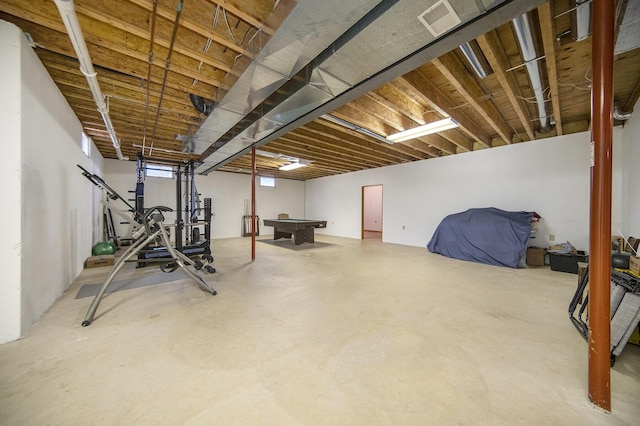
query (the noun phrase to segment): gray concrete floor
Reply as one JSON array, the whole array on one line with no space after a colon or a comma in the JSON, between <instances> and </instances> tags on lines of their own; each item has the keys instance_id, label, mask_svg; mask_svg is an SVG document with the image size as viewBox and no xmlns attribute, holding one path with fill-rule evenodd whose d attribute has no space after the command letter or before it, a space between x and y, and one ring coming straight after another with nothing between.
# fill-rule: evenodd
<instances>
[{"instance_id":1,"label":"gray concrete floor","mask_svg":"<svg viewBox=\"0 0 640 426\"><path fill-rule=\"evenodd\" d=\"M257 242L257 261L250 263L250 238L214 240L217 273L206 278L218 291L217 297L206 294L188 278L110 294L102 300L95 323L85 329L80 325L92 298L74 299L82 284L99 282L110 268L87 269L22 340L0 345L0 425L113 425L117 424L166 425L466 425L637 425L640 418L640 346L628 345L611 371L612 413L603 413L587 401L587 345L568 319L567 308L577 283L577 275L551 271L546 267L516 270L458 261L429 253L428 249L316 235L317 245ZM118 278L152 272L127 268Z\"/></svg>"}]
</instances>

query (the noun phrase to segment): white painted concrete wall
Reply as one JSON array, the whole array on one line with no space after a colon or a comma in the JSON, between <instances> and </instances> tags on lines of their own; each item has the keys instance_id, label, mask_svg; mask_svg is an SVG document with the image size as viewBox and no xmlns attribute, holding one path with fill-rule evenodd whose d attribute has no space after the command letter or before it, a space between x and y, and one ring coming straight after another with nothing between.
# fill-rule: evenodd
<instances>
[{"instance_id":1,"label":"white painted concrete wall","mask_svg":"<svg viewBox=\"0 0 640 426\"><path fill-rule=\"evenodd\" d=\"M16 149L4 149L4 163L0 170L0 179L3 189L3 201L0 205L0 233L4 242L0 246L0 268L2 275L0 282L0 343L20 338L21 280L21 268L19 267L21 258L21 196L20 169L21 155L20 151L21 129L20 88L18 76L20 69L20 41L16 32L16 28L0 20L0 82L0 128L2 128L5 147L11 143Z\"/></svg>"},{"instance_id":2,"label":"white painted concrete wall","mask_svg":"<svg viewBox=\"0 0 640 426\"><path fill-rule=\"evenodd\" d=\"M206 176L196 175L196 186L202 198L211 198L213 214L212 223L212 239L235 237L241 236L244 211L244 199L251 199L251 175L220 172L213 172ZM284 179L276 179L276 188L260 187L257 178L256 187L256 212L261 220L277 218L279 213L287 213L293 218L305 218L304 201L304 182ZM105 159L104 164L104 178L118 193L127 198L127 191L134 190L136 181L136 163ZM160 205L176 208L176 180L147 177L145 181L145 207ZM260 223L260 235L273 234L273 228L265 227ZM167 221L171 222L175 220L175 214L166 214ZM119 230L121 235L126 234L126 229L122 226Z\"/></svg>"},{"instance_id":3,"label":"white painted concrete wall","mask_svg":"<svg viewBox=\"0 0 640 426\"><path fill-rule=\"evenodd\" d=\"M384 184L383 217L383 241L393 243L416 246L426 246L437 226L446 215L478 207L495 207L506 210L538 212L543 218L535 245L547 247L550 243L548 236L555 235L555 243L569 241L579 249L588 250L590 167L589 146L590 132L576 134L427 160L307 181L305 208L308 216L328 220L327 228L316 232L352 238L360 238L361 204L361 187L365 185ZM613 224L621 222L622 201L621 196L622 168L620 155L614 157L614 179ZM614 150L620 150L622 139L621 128L614 131Z\"/></svg>"},{"instance_id":4,"label":"white painted concrete wall","mask_svg":"<svg viewBox=\"0 0 640 426\"><path fill-rule=\"evenodd\" d=\"M622 186L621 195L623 200L622 225L620 230L626 238L633 237L640 238L640 100L635 106L634 113L630 119L625 122L623 141L623 145L620 150L623 154L624 171L622 177Z\"/></svg>"},{"instance_id":5,"label":"white painted concrete wall","mask_svg":"<svg viewBox=\"0 0 640 426\"><path fill-rule=\"evenodd\" d=\"M6 22L0 22L0 62L2 66L2 97L0 118L3 130L9 129L5 143L14 145L15 149L7 149L2 179L6 200L0 213L0 219L6 244L2 245L3 278L0 282L0 292L3 296L0 301L0 343L22 337L70 284L82 269L85 258L90 255L93 238L92 195L94 186L83 178L75 165L80 164L90 170L102 160L99 154L91 161L81 151L81 125L18 28Z\"/></svg>"},{"instance_id":6,"label":"white painted concrete wall","mask_svg":"<svg viewBox=\"0 0 640 426\"><path fill-rule=\"evenodd\" d=\"M92 159L85 157L80 148L80 124L19 30L11 24L0 21L0 119L6 143L13 143L17 149L5 151L5 166L0 171L6 201L0 205L0 226L5 244L0 246L0 265L3 275L0 285L0 343L21 337L80 272L93 244L101 239L97 190L78 171L76 163L102 176L126 197L135 184L135 163L103 159L94 147ZM383 237L386 242L424 246L444 215L474 207L492 206L510 210L535 210L543 216L539 237L541 246L548 245L548 234L554 234L556 242L568 240L582 250L588 246L589 132L459 155L302 182L278 179L276 189L257 187L257 211L261 219L274 218L280 213L288 213L292 217L329 220L328 228L316 232L360 239L361 186L385 184ZM621 130L614 131L614 153L613 232L617 226L628 236L640 236L640 168L640 117L636 113ZM214 200L213 239L240 236L245 199L250 198L250 176L215 172L197 179L199 193ZM160 204L175 206L175 182L149 178L146 185L147 205ZM271 234L273 229L261 227L261 234Z\"/></svg>"}]
</instances>

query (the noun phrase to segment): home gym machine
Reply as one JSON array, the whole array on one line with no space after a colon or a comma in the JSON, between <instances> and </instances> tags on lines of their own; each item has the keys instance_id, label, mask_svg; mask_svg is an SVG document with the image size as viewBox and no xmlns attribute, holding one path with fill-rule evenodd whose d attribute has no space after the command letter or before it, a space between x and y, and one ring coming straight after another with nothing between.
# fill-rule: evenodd
<instances>
[{"instance_id":1,"label":"home gym machine","mask_svg":"<svg viewBox=\"0 0 640 426\"><path fill-rule=\"evenodd\" d=\"M192 160L184 165L184 171L181 164L176 165L176 193L175 249L188 257L199 257L209 263L213 262L210 244L212 209L210 198L204 198L204 208L201 207L200 197L195 184L194 162ZM140 250L137 257L138 267L145 267L148 263L161 262L161 268L174 270L178 266L165 262L172 257L166 246L159 245L150 245ZM140 181L145 169L144 159L139 154L138 161L138 182L136 188L136 208L137 212L144 211L144 183ZM209 265L203 265L200 260L195 260L197 269L203 268L210 273L214 273L216 269Z\"/></svg>"},{"instance_id":2,"label":"home gym machine","mask_svg":"<svg viewBox=\"0 0 640 426\"><path fill-rule=\"evenodd\" d=\"M83 175L96 186L101 189L101 203L109 214L105 214L105 223L106 233L109 237L108 239L119 245L117 242L118 238L115 234L115 228L113 222L113 214L117 215L127 224L131 225L133 229L132 233L141 226L142 220L142 214L135 209L128 201L121 196L104 181L101 177L86 170L82 166L78 165L81 170ZM124 205L125 209L119 208L114 204L118 201Z\"/></svg>"},{"instance_id":3,"label":"home gym machine","mask_svg":"<svg viewBox=\"0 0 640 426\"><path fill-rule=\"evenodd\" d=\"M214 295L218 294L204 279L192 270L192 268L199 269L193 264L192 260L172 247L164 220L163 212L168 212L172 209L162 206L155 206L148 209L141 219L143 226L138 229L133 235L133 242L128 250L116 262L107 276L98 293L93 300L81 325L85 327L91 324L101 300L110 284L124 264L135 256L145 247L154 242L161 242L164 246L169 254L170 260L185 271L186 274L190 277L204 290Z\"/></svg>"},{"instance_id":4,"label":"home gym machine","mask_svg":"<svg viewBox=\"0 0 640 426\"><path fill-rule=\"evenodd\" d=\"M173 227L178 228L178 221L173 225L165 224L164 213L174 211L168 207L156 206L146 209L143 202L143 184L139 177L136 193L135 207L122 197L99 176L90 172L78 165L85 177L102 190L102 196L101 203L108 209L133 226L130 246L124 254L118 258L94 299L81 325L85 327L92 323L99 304L111 283L126 262L141 261L134 258L142 251L152 251L157 254L164 252L162 256L156 256L153 261L161 263L161 269L165 272L172 272L178 268L182 268L188 276L194 280L202 289L214 295L218 293L196 272L203 269L203 264L193 253L207 253L209 262L214 261L207 243L207 250L193 250L188 254L182 252L172 245L169 236L169 229ZM209 219L206 223L205 233L208 238L210 230L210 214L211 206L210 201L205 200L205 214ZM126 206L124 210L115 206L115 201L119 201ZM215 272L215 269L208 265L204 269L208 272ZM189 251L190 247L183 245L181 249Z\"/></svg>"}]
</instances>

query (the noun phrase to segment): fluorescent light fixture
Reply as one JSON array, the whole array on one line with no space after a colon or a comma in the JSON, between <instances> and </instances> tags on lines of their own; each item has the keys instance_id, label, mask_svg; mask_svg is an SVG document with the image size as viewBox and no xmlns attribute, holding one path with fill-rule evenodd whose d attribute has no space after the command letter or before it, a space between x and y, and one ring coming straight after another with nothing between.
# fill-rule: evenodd
<instances>
[{"instance_id":1,"label":"fluorescent light fixture","mask_svg":"<svg viewBox=\"0 0 640 426\"><path fill-rule=\"evenodd\" d=\"M297 169L303 167L305 167L307 164L302 163L298 162L293 162L279 167L279 170L287 171Z\"/></svg>"},{"instance_id":2,"label":"fluorescent light fixture","mask_svg":"<svg viewBox=\"0 0 640 426\"><path fill-rule=\"evenodd\" d=\"M458 123L450 117L444 119L398 133L387 136L387 138L395 143L404 141L435 133L446 130L458 127Z\"/></svg>"},{"instance_id":3,"label":"fluorescent light fixture","mask_svg":"<svg viewBox=\"0 0 640 426\"><path fill-rule=\"evenodd\" d=\"M487 78L487 73L482 64L476 55L471 46L468 42L458 46L467 60L477 75L482 79Z\"/></svg>"},{"instance_id":4,"label":"fluorescent light fixture","mask_svg":"<svg viewBox=\"0 0 640 426\"><path fill-rule=\"evenodd\" d=\"M310 160L302 159L295 157L286 155L278 153L278 154L266 151L260 150L256 150L256 154L272 158L291 162L278 168L284 171L292 170L309 165L314 161Z\"/></svg>"},{"instance_id":5,"label":"fluorescent light fixture","mask_svg":"<svg viewBox=\"0 0 640 426\"><path fill-rule=\"evenodd\" d=\"M369 137L371 137L388 144L394 143L382 136L368 129L366 129L355 124L337 117L330 114L325 114L321 116L322 118L349 129L353 130Z\"/></svg>"}]
</instances>

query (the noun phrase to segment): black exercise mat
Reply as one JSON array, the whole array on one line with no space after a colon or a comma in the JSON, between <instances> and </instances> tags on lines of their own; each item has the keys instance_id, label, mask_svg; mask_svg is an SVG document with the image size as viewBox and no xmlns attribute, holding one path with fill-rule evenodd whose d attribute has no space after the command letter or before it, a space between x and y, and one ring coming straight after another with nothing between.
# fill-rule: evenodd
<instances>
[{"instance_id":1,"label":"black exercise mat","mask_svg":"<svg viewBox=\"0 0 640 426\"><path fill-rule=\"evenodd\" d=\"M170 273L159 272L148 275L133 277L128 279L116 280L111 283L106 293L110 293L123 290L137 288L164 283L174 281L190 277L185 272L180 269ZM97 295L103 283L103 282L95 284L86 284L82 286L75 297L77 299L89 297L93 297Z\"/></svg>"},{"instance_id":2,"label":"black exercise mat","mask_svg":"<svg viewBox=\"0 0 640 426\"><path fill-rule=\"evenodd\" d=\"M280 239L276 240L270 239L266 239L256 240L256 241L269 244L273 246L281 247L286 249L299 251L304 250L324 248L334 246L334 244L316 241L313 243L303 243L299 245L294 244L293 238L291 239Z\"/></svg>"}]
</instances>

